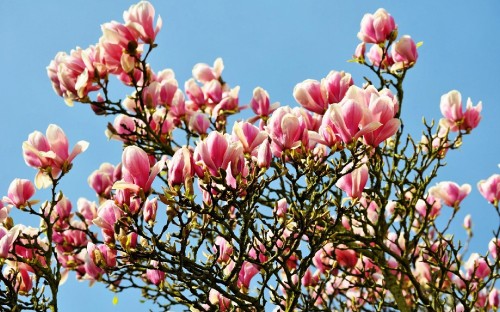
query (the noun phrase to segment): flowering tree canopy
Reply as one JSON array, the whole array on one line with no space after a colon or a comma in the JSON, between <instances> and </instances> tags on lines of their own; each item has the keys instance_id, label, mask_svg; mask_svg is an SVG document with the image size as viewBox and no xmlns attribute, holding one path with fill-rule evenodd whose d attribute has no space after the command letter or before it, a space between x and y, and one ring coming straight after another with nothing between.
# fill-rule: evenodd
<instances>
[{"instance_id":1,"label":"flowering tree canopy","mask_svg":"<svg viewBox=\"0 0 500 312\"><path fill-rule=\"evenodd\" d=\"M139 289L143 298L161 310L180 309L195 311L339 311L451 311L496 310L500 303L497 281L500 272L499 249L500 224L494 231L487 252L467 251L472 232L470 215L462 222L468 239L464 243L449 233L463 200L473 191L478 191L500 217L500 174L494 174L470 185L441 180L438 174L449 154L453 154L481 122L482 103L463 98L458 90L445 91L438 103L442 116L437 122L424 117L421 137L413 136L404 131L404 81L418 63L421 44L405 33L391 14L383 9L363 15L350 61L366 69L364 80L341 70L332 70L324 77L302 80L291 89L296 105L281 105L262 86L256 86L248 104L240 101L240 88L224 78L224 60L194 64L190 80L178 81L173 70L153 68L148 60L161 49L156 37L164 24L151 3L142 0L123 13L123 20L104 23L94 45L58 53L47 67L48 77L56 94L69 106L85 105L97 115L113 116L105 135L123 144L121 163L103 163L86 179L97 197L71 202L59 185L90 145L84 140L71 145L63 129L51 123L45 133L33 131L22 145L24 161L34 169L34 180L14 178L0 204L0 307L12 310L58 310L58 290L71 271L80 280L103 284L116 293ZM24 226L11 216L14 208L39 219L40 227ZM117 82L128 91L117 99L111 91ZM49 189L47 200L38 199L37 189Z\"/></svg>"}]
</instances>

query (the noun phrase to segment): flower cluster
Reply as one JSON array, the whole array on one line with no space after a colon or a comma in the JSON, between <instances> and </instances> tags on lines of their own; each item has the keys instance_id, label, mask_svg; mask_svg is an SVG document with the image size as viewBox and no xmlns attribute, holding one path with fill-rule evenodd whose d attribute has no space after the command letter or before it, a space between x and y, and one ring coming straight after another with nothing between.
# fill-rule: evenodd
<instances>
[{"instance_id":1,"label":"flower cluster","mask_svg":"<svg viewBox=\"0 0 500 312\"><path fill-rule=\"evenodd\" d=\"M222 78L224 63L219 57L212 65L197 63L182 89L171 69L156 71L147 62L162 24L151 4L142 0L123 14L124 23L113 21L102 25L102 36L96 46L58 54L46 70L56 93L68 103L87 103L95 113L116 115L106 132L109 137L124 142L120 164L103 163L86 180L96 195L96 201L80 198L75 205L58 189L58 181L71 170L74 158L89 145L81 140L70 154L67 139L61 128L51 124L45 135L35 131L22 146L26 163L38 170L34 181L15 179L0 203L0 262L6 294L32 296L33 310L43 310L58 301L36 297L45 296L37 284L43 279L55 296L54 290L71 270L80 279L104 283L117 292L132 288L141 289L143 297L166 309L181 305L193 311L264 311L274 304L276 311L343 310L444 310L498 309L500 298L496 284L499 270L500 230L488 245L489 254L467 253L446 230L472 190L471 185L444 181L431 186L448 151L459 147L462 138L480 124L481 103L474 107L469 99L465 113L457 90L442 96L440 108L444 116L437 127L427 125L421 143L404 134L401 119L403 80L418 59L417 46L409 36L400 37L393 17L382 8L362 18L354 60L370 69L381 84L356 85L350 73L332 70L322 80L308 79L297 84L292 93L299 106L293 107L272 103L268 91L256 86L248 105L254 114L245 120L230 118L248 106L239 103L239 87L232 87ZM500 177L495 175L478 183L479 192L499 211ZM14 206L42 219L38 229L15 225L10 213ZM108 79L114 76L131 90L121 102L109 98ZM51 187L51 197L36 210L35 187ZM468 236L472 237L472 217L468 214L463 224ZM444 213L452 216L444 230L439 218ZM100 90L104 93L91 97L89 93Z\"/></svg>"}]
</instances>

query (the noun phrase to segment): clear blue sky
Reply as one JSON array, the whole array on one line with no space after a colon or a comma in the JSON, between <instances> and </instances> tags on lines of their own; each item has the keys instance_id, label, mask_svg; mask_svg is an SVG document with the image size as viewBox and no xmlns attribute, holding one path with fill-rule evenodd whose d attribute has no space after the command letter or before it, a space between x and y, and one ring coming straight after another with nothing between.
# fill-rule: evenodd
<instances>
[{"instance_id":1,"label":"clear blue sky","mask_svg":"<svg viewBox=\"0 0 500 312\"><path fill-rule=\"evenodd\" d=\"M469 212L475 225L474 250L484 253L492 231L499 222L492 210L480 196L476 187L476 182L500 171L497 165L500 161L500 97L495 93L500 91L500 64L497 59L500 54L500 2L496 1L294 1L226 1L152 1L163 20L163 28L157 38L158 48L151 59L154 70L173 68L180 85L189 78L193 64L200 62L212 63L216 57L222 57L225 63L224 78L230 85L241 85L240 103L248 103L254 87L261 86L269 92L272 101L279 101L284 105L296 105L292 95L293 86L307 78L322 79L332 69L350 72L359 86L362 82L362 75L369 73L359 65L347 63L359 41L356 37L362 15L383 6L395 17L401 35L408 34L425 44L419 49L419 61L407 76L403 119L410 132L420 138L422 117L440 119L439 101L441 95L453 89L461 90L464 100L470 96L474 103L483 100L483 120L473 134L467 137L461 149L448 154L448 166L442 170L439 181L449 180L472 184L473 192L464 202L453 231L462 234L461 220ZM2 72L0 76L1 137L0 152L0 195L6 193L9 183L16 177L33 179L35 171L26 167L22 158L21 144L33 130L45 131L49 123L56 123L64 129L72 144L83 138L91 143L89 149L76 159L74 169L62 182L62 189L75 204L79 197L95 198L86 181L89 174L103 162L118 163L121 157L120 144L107 141L103 133L108 119L94 116L87 106L80 105L70 108L52 90L45 68L58 51L69 51L77 46L84 48L97 42L101 34L100 24L113 20L122 21L122 14L134 1L100 1L96 0L60 1L14 1L0 0L0 37L3 41L0 58ZM112 294L99 285L90 288L84 283L75 282L73 275L60 291L60 311L145 311L137 293L120 293L118 306L112 306ZM19 214L14 214L16 221L22 220ZM115 98L123 98L118 91ZM36 198L44 199L42 192Z\"/></svg>"}]
</instances>

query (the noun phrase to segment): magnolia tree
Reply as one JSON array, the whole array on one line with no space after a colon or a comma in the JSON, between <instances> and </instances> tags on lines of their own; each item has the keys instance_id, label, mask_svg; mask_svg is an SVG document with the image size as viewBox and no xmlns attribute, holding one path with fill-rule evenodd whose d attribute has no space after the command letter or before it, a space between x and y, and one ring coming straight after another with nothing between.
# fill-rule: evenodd
<instances>
[{"instance_id":1,"label":"magnolia tree","mask_svg":"<svg viewBox=\"0 0 500 312\"><path fill-rule=\"evenodd\" d=\"M460 92L452 90L442 96L440 106L443 117L437 122L423 122L423 137L415 138L403 132L403 81L417 61L419 45L409 35L399 36L394 18L383 9L363 16L352 61L368 69L364 84L355 84L350 74L333 70L320 81L308 79L297 84L292 92L298 104L294 108L273 103L264 88L256 87L249 105L240 106L237 88L222 79L223 61L217 58L213 65L195 64L191 78L180 87L172 69L154 70L147 61L157 47L155 38L163 24L150 3L141 1L124 12L123 21L102 24L102 35L95 46L59 53L46 69L55 91L71 107L75 101L88 106L98 115L115 115L114 122L107 127L108 137L124 142L121 164L102 163L87 179L98 198L91 200L83 198L72 204L57 185L71 170L74 158L89 146L82 140L70 150L68 140L60 127L50 124L44 134L35 130L22 145L25 163L36 170L35 180L15 179L0 203L0 263L2 267L0 301L3 310L58 310L58 288L71 270L78 279L104 284L117 293L132 288L141 290L143 298L163 310L186 308L192 311L309 311L322 310L385 311L451 311L496 310L500 303L499 290L495 287L500 273L499 250L500 227L494 231L487 254L467 253L468 242L462 243L447 233L463 200L472 190L471 185L439 180L438 173L448 153L453 153L480 122L481 103L474 105L469 98L464 108ZM499 214L500 174L495 174L477 184L477 189ZM41 219L39 228L23 226L8 215L13 208ZM116 78L130 90L123 100L111 99L109 81ZM36 188L49 188L51 196L44 201L36 199ZM254 113L249 119L237 118L243 108ZM469 216L463 223L468 236L472 236ZM449 219L440 218L441 209L450 209Z\"/></svg>"}]
</instances>

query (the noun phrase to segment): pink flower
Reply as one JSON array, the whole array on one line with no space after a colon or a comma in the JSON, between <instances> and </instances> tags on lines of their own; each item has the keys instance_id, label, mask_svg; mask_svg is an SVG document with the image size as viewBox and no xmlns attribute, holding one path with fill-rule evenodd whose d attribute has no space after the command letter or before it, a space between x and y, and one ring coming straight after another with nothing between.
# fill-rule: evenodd
<instances>
[{"instance_id":1,"label":"pink flower","mask_svg":"<svg viewBox=\"0 0 500 312\"><path fill-rule=\"evenodd\" d=\"M382 67L380 68L385 69L393 64L393 60L392 59L387 53L384 55L384 51L380 46L376 45L372 45L368 52L367 57L371 64L377 67ZM383 60L382 56L384 56Z\"/></svg>"},{"instance_id":2,"label":"pink flower","mask_svg":"<svg viewBox=\"0 0 500 312\"><path fill-rule=\"evenodd\" d=\"M359 60L360 61L364 61L365 57L366 49L366 45L363 41L362 43L358 44L353 55L353 59Z\"/></svg>"},{"instance_id":3,"label":"pink flower","mask_svg":"<svg viewBox=\"0 0 500 312\"><path fill-rule=\"evenodd\" d=\"M348 268L353 268L357 265L358 257L355 251L342 244L336 247L334 252L335 254L335 258L341 267L342 266Z\"/></svg>"},{"instance_id":4,"label":"pink flower","mask_svg":"<svg viewBox=\"0 0 500 312\"><path fill-rule=\"evenodd\" d=\"M469 194L471 190L471 186L469 184L465 184L461 186L453 182L446 181L438 183L436 186L429 188L429 193L436 198L442 200L446 205L454 208L458 208L462 200Z\"/></svg>"},{"instance_id":5,"label":"pink flower","mask_svg":"<svg viewBox=\"0 0 500 312\"><path fill-rule=\"evenodd\" d=\"M116 260L117 251L104 244L96 245L91 242L88 242L87 247L87 255L85 263L85 270L90 277L97 279L107 270L115 267L117 263Z\"/></svg>"},{"instance_id":6,"label":"pink flower","mask_svg":"<svg viewBox=\"0 0 500 312\"><path fill-rule=\"evenodd\" d=\"M223 96L223 91L221 83L217 80L215 80L215 79L205 83L202 88L202 89L209 100L213 103L218 103L222 100Z\"/></svg>"},{"instance_id":7,"label":"pink flower","mask_svg":"<svg viewBox=\"0 0 500 312\"><path fill-rule=\"evenodd\" d=\"M390 39L397 27L392 16L384 9L379 9L373 14L365 14L360 24L361 28L358 34L358 38L362 41L366 43L383 43L387 40Z\"/></svg>"},{"instance_id":8,"label":"pink flower","mask_svg":"<svg viewBox=\"0 0 500 312\"><path fill-rule=\"evenodd\" d=\"M146 271L146 276L149 281L153 284L155 285L159 285L165 278L165 272L155 269L149 269L149 267ZM151 260L150 265L154 268L158 268L159 266L159 262L155 260Z\"/></svg>"},{"instance_id":9,"label":"pink flower","mask_svg":"<svg viewBox=\"0 0 500 312\"><path fill-rule=\"evenodd\" d=\"M113 165L109 163L104 163L100 165L99 169L94 171L88 178L88 183L91 188L96 192L98 196L103 197L109 197L111 193L112 186L114 182L114 171L115 169Z\"/></svg>"},{"instance_id":10,"label":"pink flower","mask_svg":"<svg viewBox=\"0 0 500 312\"><path fill-rule=\"evenodd\" d=\"M497 308L499 307L500 303L500 292L497 288L493 288L489 294L488 299L488 300L490 307Z\"/></svg>"},{"instance_id":11,"label":"pink flower","mask_svg":"<svg viewBox=\"0 0 500 312\"><path fill-rule=\"evenodd\" d=\"M415 264L415 268L414 272L415 276L418 280L421 285L427 285L431 282L433 281L432 278L431 268L429 264L421 257L420 257L416 260Z\"/></svg>"},{"instance_id":12,"label":"pink flower","mask_svg":"<svg viewBox=\"0 0 500 312\"><path fill-rule=\"evenodd\" d=\"M107 71L112 74L119 75L125 73L130 73L130 66L135 57L140 57L142 50L142 46L138 42L138 35L135 29L127 27L126 26L115 21L114 21L101 25L102 32L103 34L99 40L98 49L99 61L106 66ZM123 65L127 65L125 69Z\"/></svg>"},{"instance_id":13,"label":"pink flower","mask_svg":"<svg viewBox=\"0 0 500 312\"><path fill-rule=\"evenodd\" d=\"M216 290L215 289L211 289L209 293L209 302L214 305L218 307L217 311L224 312L230 310L231 304L231 300L225 297Z\"/></svg>"},{"instance_id":14,"label":"pink flower","mask_svg":"<svg viewBox=\"0 0 500 312\"><path fill-rule=\"evenodd\" d=\"M222 99L219 103L215 105L211 111L211 117L216 118L221 114L238 112L242 107L239 106L239 95L238 95L240 87L237 86L223 93Z\"/></svg>"},{"instance_id":15,"label":"pink flower","mask_svg":"<svg viewBox=\"0 0 500 312\"><path fill-rule=\"evenodd\" d=\"M415 208L418 213L423 217L428 217L429 219L433 219L437 217L440 213L441 209L441 202L433 196L431 195L426 195L428 196L424 199L419 199L416 204Z\"/></svg>"},{"instance_id":16,"label":"pink flower","mask_svg":"<svg viewBox=\"0 0 500 312\"><path fill-rule=\"evenodd\" d=\"M217 58L214 63L213 68L204 63L199 63L194 66L192 72L193 77L197 80L202 83L207 83L214 79L218 80L219 79L224 68L223 62L221 58Z\"/></svg>"},{"instance_id":17,"label":"pink flower","mask_svg":"<svg viewBox=\"0 0 500 312\"><path fill-rule=\"evenodd\" d=\"M142 130L136 126L143 126L144 124L142 121L126 115L121 114L116 116L113 122L113 132L108 129L106 131L106 136L110 139L114 139L126 142L135 141L136 137L135 132L139 132Z\"/></svg>"},{"instance_id":18,"label":"pink flower","mask_svg":"<svg viewBox=\"0 0 500 312\"><path fill-rule=\"evenodd\" d=\"M312 261L314 265L318 270L319 272L323 273L332 269L333 264L333 260L332 256L334 252L335 249L332 243L328 243L316 252L314 257L313 257Z\"/></svg>"},{"instance_id":19,"label":"pink flower","mask_svg":"<svg viewBox=\"0 0 500 312\"><path fill-rule=\"evenodd\" d=\"M285 218L288 208L288 206L286 198L284 198L277 201L274 207L273 212L278 218Z\"/></svg>"},{"instance_id":20,"label":"pink flower","mask_svg":"<svg viewBox=\"0 0 500 312\"><path fill-rule=\"evenodd\" d=\"M295 86L293 91L293 95L297 102L310 111L323 115L328 107L328 103L327 92L325 88L319 81L309 79L300 83Z\"/></svg>"},{"instance_id":21,"label":"pink flower","mask_svg":"<svg viewBox=\"0 0 500 312\"><path fill-rule=\"evenodd\" d=\"M93 219L97 218L97 211L96 204L84 198L79 198L77 202L77 208L79 213L83 216L87 223L91 223Z\"/></svg>"},{"instance_id":22,"label":"pink flower","mask_svg":"<svg viewBox=\"0 0 500 312\"><path fill-rule=\"evenodd\" d=\"M130 7L129 10L123 13L123 18L125 22L126 27L137 33L139 38L146 43L151 44L155 41L155 38L162 26L162 20L159 16L155 28L153 25L155 14L155 9L149 2L145 1L140 1L140 2Z\"/></svg>"},{"instance_id":23,"label":"pink flower","mask_svg":"<svg viewBox=\"0 0 500 312\"><path fill-rule=\"evenodd\" d=\"M57 218L57 226L60 228L65 228L67 227L69 223L68 223L71 213L72 207L72 203L67 197L63 196L62 197L56 204L52 209L51 220L55 221ZM42 207L42 210L46 213L50 212L49 211L49 205L45 206L47 207Z\"/></svg>"},{"instance_id":24,"label":"pink flower","mask_svg":"<svg viewBox=\"0 0 500 312\"><path fill-rule=\"evenodd\" d=\"M180 185L184 184L194 176L195 170L195 166L191 150L187 147L183 146L175 152L171 160L167 163L168 169L168 182L171 187L176 185Z\"/></svg>"},{"instance_id":25,"label":"pink flower","mask_svg":"<svg viewBox=\"0 0 500 312\"><path fill-rule=\"evenodd\" d=\"M13 282L12 284L14 288L21 295L28 295L29 291L33 288L33 281L26 266L19 265L16 263L14 267L10 264L7 265L3 273L4 277Z\"/></svg>"},{"instance_id":26,"label":"pink flower","mask_svg":"<svg viewBox=\"0 0 500 312\"><path fill-rule=\"evenodd\" d=\"M472 227L472 218L470 214L467 214L465 218L464 217L463 226L467 231L470 231Z\"/></svg>"},{"instance_id":27,"label":"pink flower","mask_svg":"<svg viewBox=\"0 0 500 312\"><path fill-rule=\"evenodd\" d=\"M269 94L263 89L258 87L253 90L253 96L251 100L250 105L254 113L259 116L263 117L267 117L279 107L279 103L278 102L270 104Z\"/></svg>"},{"instance_id":28,"label":"pink flower","mask_svg":"<svg viewBox=\"0 0 500 312\"><path fill-rule=\"evenodd\" d=\"M465 265L464 265L466 272L466 274L468 278L474 277L480 279L482 279L488 276L491 272L491 270L486 260L477 253L472 253Z\"/></svg>"},{"instance_id":29,"label":"pink flower","mask_svg":"<svg viewBox=\"0 0 500 312\"><path fill-rule=\"evenodd\" d=\"M220 176L219 169L227 171L230 166L233 176L235 176L242 172L245 165L245 162L243 154L243 148L240 142L232 142L227 134L225 135L219 132L214 131L209 134L207 138L197 144L193 157L197 165L202 166L211 176ZM197 172L200 177L204 175L199 171Z\"/></svg>"},{"instance_id":30,"label":"pink flower","mask_svg":"<svg viewBox=\"0 0 500 312\"><path fill-rule=\"evenodd\" d=\"M91 46L84 50L77 48L71 51L69 56L64 52L59 52L47 68L47 72L52 84L54 90L58 95L63 97L67 105L72 106L74 101L88 101L88 93L101 89L98 81L107 75L106 68L102 65L98 59L98 48Z\"/></svg>"},{"instance_id":31,"label":"pink flower","mask_svg":"<svg viewBox=\"0 0 500 312\"><path fill-rule=\"evenodd\" d=\"M334 142L333 137L341 140L345 145L355 141L360 137L375 130L381 126L380 122L375 121L368 124L364 125L365 116L368 112L366 107L358 102L344 98L344 100L339 104L330 105L323 118L322 124L319 131L325 140L325 142Z\"/></svg>"},{"instance_id":32,"label":"pink flower","mask_svg":"<svg viewBox=\"0 0 500 312\"><path fill-rule=\"evenodd\" d=\"M492 238L488 245L488 249L490 253L490 255L494 258L492 259L497 259L498 254L500 251L500 240L499 240L496 238Z\"/></svg>"},{"instance_id":33,"label":"pink flower","mask_svg":"<svg viewBox=\"0 0 500 312\"><path fill-rule=\"evenodd\" d=\"M164 137L165 135L170 136L172 132L175 128L175 124L174 117L169 113L167 113L167 109L164 107L156 108L152 116L149 120L150 128L157 133L160 137Z\"/></svg>"},{"instance_id":34,"label":"pink flower","mask_svg":"<svg viewBox=\"0 0 500 312\"><path fill-rule=\"evenodd\" d=\"M97 217L92 222L100 228L101 228L104 238L105 242L114 242L115 229L114 225L124 214L122 210L117 206L113 200L108 200L98 207Z\"/></svg>"},{"instance_id":35,"label":"pink flower","mask_svg":"<svg viewBox=\"0 0 500 312\"><path fill-rule=\"evenodd\" d=\"M440 104L441 111L444 117L445 125L452 131L456 131L463 130L468 132L477 127L481 119L480 113L482 109L482 104L480 101L476 106L472 106L472 101L468 98L465 112L463 112L461 95L457 90L453 90L442 96Z\"/></svg>"},{"instance_id":36,"label":"pink flower","mask_svg":"<svg viewBox=\"0 0 500 312\"><path fill-rule=\"evenodd\" d=\"M271 164L272 158L272 153L269 141L266 139L259 147L257 151L257 165L261 168L269 168Z\"/></svg>"},{"instance_id":37,"label":"pink flower","mask_svg":"<svg viewBox=\"0 0 500 312\"><path fill-rule=\"evenodd\" d=\"M258 265L245 261L242 266L238 276L237 287L241 289L244 293L248 292L249 287L252 279L259 271Z\"/></svg>"},{"instance_id":38,"label":"pink flower","mask_svg":"<svg viewBox=\"0 0 500 312\"><path fill-rule=\"evenodd\" d=\"M209 116L201 112L192 112L192 113L188 115L188 126L189 130L199 134L206 134L210 126L210 120Z\"/></svg>"},{"instance_id":39,"label":"pink flower","mask_svg":"<svg viewBox=\"0 0 500 312\"><path fill-rule=\"evenodd\" d=\"M235 123L233 127L232 136L233 140L241 142L243 149L243 153L251 155L256 156L258 147L266 140L268 139L268 134L257 127L248 122L240 121Z\"/></svg>"},{"instance_id":40,"label":"pink flower","mask_svg":"<svg viewBox=\"0 0 500 312\"><path fill-rule=\"evenodd\" d=\"M150 190L152 184L158 173L162 170L164 165L162 161L157 162L151 169L149 157L145 151L136 146L127 146L122 153L122 170L123 180L116 182L113 186L114 189L129 189L134 192L139 192L140 188L147 194Z\"/></svg>"},{"instance_id":41,"label":"pink flower","mask_svg":"<svg viewBox=\"0 0 500 312\"><path fill-rule=\"evenodd\" d=\"M205 105L206 99L205 100L205 95L201 87L196 83L194 79L192 79L192 78L185 82L185 91L189 99L198 107Z\"/></svg>"},{"instance_id":42,"label":"pink flower","mask_svg":"<svg viewBox=\"0 0 500 312\"><path fill-rule=\"evenodd\" d=\"M401 121L397 118L395 118L399 108L389 96L380 94L379 96L375 95L372 95L368 107L368 111L363 122L366 128L371 125L381 124L374 131L368 132L363 135L364 140L366 144L376 147L384 141L397 133L401 125Z\"/></svg>"},{"instance_id":43,"label":"pink flower","mask_svg":"<svg viewBox=\"0 0 500 312\"><path fill-rule=\"evenodd\" d=\"M28 166L34 167L40 170L35 178L35 184L38 188L43 187L48 187L52 182L48 175L48 169L53 178L57 178L61 172L66 174L71 168L73 159L79 154L86 150L88 146L88 142L84 141L78 141L70 154L68 150L69 144L66 136L61 128L54 124L50 124L47 129L45 138L40 132L36 131L30 134L27 141L23 142L23 154L25 161Z\"/></svg>"},{"instance_id":44,"label":"pink flower","mask_svg":"<svg viewBox=\"0 0 500 312\"><path fill-rule=\"evenodd\" d=\"M293 114L291 109L287 106L278 108L272 115L268 121L267 126L267 130L272 140L271 148L275 157L280 157L283 151L289 149L294 149L301 146L301 139L303 134L306 129L304 119L299 118L294 114Z\"/></svg>"},{"instance_id":45,"label":"pink flower","mask_svg":"<svg viewBox=\"0 0 500 312\"><path fill-rule=\"evenodd\" d=\"M330 104L336 103L340 103L344 97L348 90L354 83L352 78L350 74L343 72L331 71L326 78L322 79L321 84L325 89L327 93L327 102Z\"/></svg>"},{"instance_id":46,"label":"pink flower","mask_svg":"<svg viewBox=\"0 0 500 312\"><path fill-rule=\"evenodd\" d=\"M3 202L0 199L0 223L2 223L8 218L11 208L11 206L4 206Z\"/></svg>"},{"instance_id":47,"label":"pink flower","mask_svg":"<svg viewBox=\"0 0 500 312\"><path fill-rule=\"evenodd\" d=\"M29 180L16 178L11 183L8 189L8 193L7 197L4 197L3 200L5 203L13 205L19 208L22 208L29 204L29 199L33 196L35 192L35 188L33 184Z\"/></svg>"},{"instance_id":48,"label":"pink flower","mask_svg":"<svg viewBox=\"0 0 500 312\"><path fill-rule=\"evenodd\" d=\"M500 200L500 175L498 174L494 174L486 180L483 180L479 181L477 185L479 190L481 194L486 200L494 205L498 205L498 203Z\"/></svg>"},{"instance_id":49,"label":"pink flower","mask_svg":"<svg viewBox=\"0 0 500 312\"><path fill-rule=\"evenodd\" d=\"M13 244L16 239L21 231L20 227L17 225L12 228L8 230L2 226L0 226L0 259L6 259L8 255L12 250Z\"/></svg>"},{"instance_id":50,"label":"pink flower","mask_svg":"<svg viewBox=\"0 0 500 312\"><path fill-rule=\"evenodd\" d=\"M153 198L152 200L148 199L146 201L144 204L143 213L144 221L147 223L152 224L155 222L156 218L157 211L158 205L158 201L157 203L158 198Z\"/></svg>"},{"instance_id":51,"label":"pink flower","mask_svg":"<svg viewBox=\"0 0 500 312\"><path fill-rule=\"evenodd\" d=\"M360 198L367 182L368 178L368 168L366 164L363 165L355 169L351 172L344 175L339 179L335 185L341 189L346 192L349 197L354 199L356 198Z\"/></svg>"},{"instance_id":52,"label":"pink flower","mask_svg":"<svg viewBox=\"0 0 500 312\"><path fill-rule=\"evenodd\" d=\"M90 257L91 261L101 268L112 268L116 266L116 258L117 252L115 249L111 249L107 244L103 244L96 245L89 241L87 245L87 250Z\"/></svg>"},{"instance_id":53,"label":"pink flower","mask_svg":"<svg viewBox=\"0 0 500 312\"><path fill-rule=\"evenodd\" d=\"M233 252L233 248L231 244L223 237L221 236L217 236L215 240L214 245L212 248L214 255L218 255L217 262L221 263L227 263L231 260L231 256Z\"/></svg>"},{"instance_id":54,"label":"pink flower","mask_svg":"<svg viewBox=\"0 0 500 312\"><path fill-rule=\"evenodd\" d=\"M399 41L394 44L391 52L392 58L395 62L402 62L404 67L410 67L417 61L418 55L417 48L415 43L411 37L407 35L401 37Z\"/></svg>"}]
</instances>

